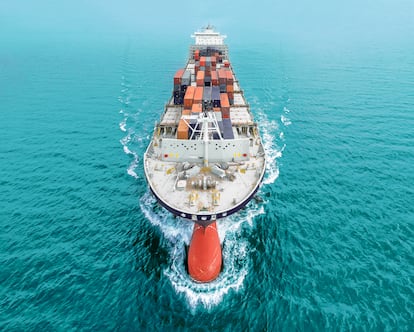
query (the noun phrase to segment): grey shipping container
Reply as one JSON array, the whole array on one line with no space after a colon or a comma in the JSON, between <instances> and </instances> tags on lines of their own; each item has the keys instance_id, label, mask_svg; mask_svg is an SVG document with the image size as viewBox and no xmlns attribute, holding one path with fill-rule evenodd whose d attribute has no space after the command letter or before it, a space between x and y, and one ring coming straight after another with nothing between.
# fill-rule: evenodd
<instances>
[{"instance_id":1,"label":"grey shipping container","mask_svg":"<svg viewBox=\"0 0 414 332\"><path fill-rule=\"evenodd\" d=\"M203 93L203 101L208 102L212 101L211 100L211 98L212 88L208 86L206 86L205 88L204 86Z\"/></svg>"},{"instance_id":2,"label":"grey shipping container","mask_svg":"<svg viewBox=\"0 0 414 332\"><path fill-rule=\"evenodd\" d=\"M191 84L191 74L190 70L185 70L182 77L181 82L182 85L187 85L187 86Z\"/></svg>"},{"instance_id":3,"label":"grey shipping container","mask_svg":"<svg viewBox=\"0 0 414 332\"><path fill-rule=\"evenodd\" d=\"M211 77L209 76L205 76L204 82L205 84L205 86L211 86Z\"/></svg>"},{"instance_id":4,"label":"grey shipping container","mask_svg":"<svg viewBox=\"0 0 414 332\"><path fill-rule=\"evenodd\" d=\"M212 96L211 98L213 103L213 107L220 107L220 90L218 86L213 86L212 89Z\"/></svg>"},{"instance_id":5,"label":"grey shipping container","mask_svg":"<svg viewBox=\"0 0 414 332\"><path fill-rule=\"evenodd\" d=\"M226 139L234 139L233 129L232 127L231 120L229 119L224 119L222 120L223 126L223 138Z\"/></svg>"},{"instance_id":6,"label":"grey shipping container","mask_svg":"<svg viewBox=\"0 0 414 332\"><path fill-rule=\"evenodd\" d=\"M223 125L222 121L217 121L220 133L220 134L223 138ZM217 132L213 132L213 139L220 139L220 137L218 133Z\"/></svg>"}]
</instances>

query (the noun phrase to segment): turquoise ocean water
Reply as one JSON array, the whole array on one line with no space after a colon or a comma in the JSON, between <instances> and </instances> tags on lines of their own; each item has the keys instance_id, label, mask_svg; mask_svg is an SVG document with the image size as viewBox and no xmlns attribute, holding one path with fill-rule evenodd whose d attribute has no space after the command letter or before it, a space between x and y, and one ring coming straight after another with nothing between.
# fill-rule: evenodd
<instances>
[{"instance_id":1,"label":"turquoise ocean water","mask_svg":"<svg viewBox=\"0 0 414 332\"><path fill-rule=\"evenodd\" d=\"M268 171L259 195L265 200L261 205L253 202L241 213L219 223L224 256L224 269L217 281L207 285L196 284L185 274L184 249L191 236L192 224L172 217L155 203L146 186L142 166L142 157L151 136L153 127L171 93L173 73L185 64L190 38L184 37L163 42L130 40L116 43L9 43L0 50L0 189L0 331L53 331L57 330L134 331L157 330L298 331L409 331L414 325L414 49L409 43L355 45L320 49L290 44L232 43L229 35L230 56L234 69L260 127L268 157Z\"/></svg>"}]
</instances>

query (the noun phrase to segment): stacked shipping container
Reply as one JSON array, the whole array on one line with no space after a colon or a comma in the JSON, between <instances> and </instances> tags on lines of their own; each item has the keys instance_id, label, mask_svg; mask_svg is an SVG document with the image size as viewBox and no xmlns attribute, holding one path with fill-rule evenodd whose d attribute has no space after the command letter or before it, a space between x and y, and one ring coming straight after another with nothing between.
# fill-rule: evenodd
<instances>
[{"instance_id":1,"label":"stacked shipping container","mask_svg":"<svg viewBox=\"0 0 414 332\"><path fill-rule=\"evenodd\" d=\"M195 50L193 56L195 62L192 70L179 69L174 76L174 89L173 93L175 105L184 105L183 115L195 114L199 114L204 110L214 110L220 129L223 138L228 139L234 138L230 116L230 107L234 102L234 77L228 60L223 60L222 53L210 48L200 50ZM189 133L187 124L181 119L178 126L177 133L177 138L182 139L189 139ZM218 134L213 136L218 139ZM191 120L189 122L191 127Z\"/></svg>"}]
</instances>

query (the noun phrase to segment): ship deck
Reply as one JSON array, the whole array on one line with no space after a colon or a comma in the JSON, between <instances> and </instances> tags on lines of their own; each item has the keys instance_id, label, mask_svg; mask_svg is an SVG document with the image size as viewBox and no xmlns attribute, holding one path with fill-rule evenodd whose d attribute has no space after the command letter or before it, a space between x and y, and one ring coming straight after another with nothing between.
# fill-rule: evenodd
<instances>
[{"instance_id":1,"label":"ship deck","mask_svg":"<svg viewBox=\"0 0 414 332\"><path fill-rule=\"evenodd\" d=\"M226 216L229 211L246 204L248 199L256 192L263 176L265 164L264 154L260 144L255 144L251 149L252 154L248 161L242 162L227 162L224 173L215 170L220 167L216 163L206 167L200 162L180 162L168 162L159 158L160 150L151 146L146 155L145 162L145 169L150 187L159 200L173 209L180 212L181 216L194 219L194 215L199 219L203 220L203 216L213 216L213 219Z\"/></svg>"}]
</instances>

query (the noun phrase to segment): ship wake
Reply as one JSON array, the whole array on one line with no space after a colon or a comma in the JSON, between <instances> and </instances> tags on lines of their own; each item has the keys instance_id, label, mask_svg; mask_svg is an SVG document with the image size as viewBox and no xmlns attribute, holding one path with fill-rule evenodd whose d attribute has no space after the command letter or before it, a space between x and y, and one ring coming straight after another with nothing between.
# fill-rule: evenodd
<instances>
[{"instance_id":1,"label":"ship wake","mask_svg":"<svg viewBox=\"0 0 414 332\"><path fill-rule=\"evenodd\" d=\"M198 283L192 280L186 270L186 249L190 243L193 227L192 221L175 218L168 212L162 209L154 212L154 207L157 203L149 191L140 199L140 207L146 217L152 224L160 229L164 237L168 240L171 263L164 271L164 275L169 279L177 294L183 295L193 312L201 307L209 309L220 303L225 295L230 292L236 292L242 287L249 268L248 241L243 232L251 232L254 218L259 215L264 213L264 207L251 202L248 209L222 220L218 224L218 231L223 250L223 269L218 278L210 283Z\"/></svg>"}]
</instances>

